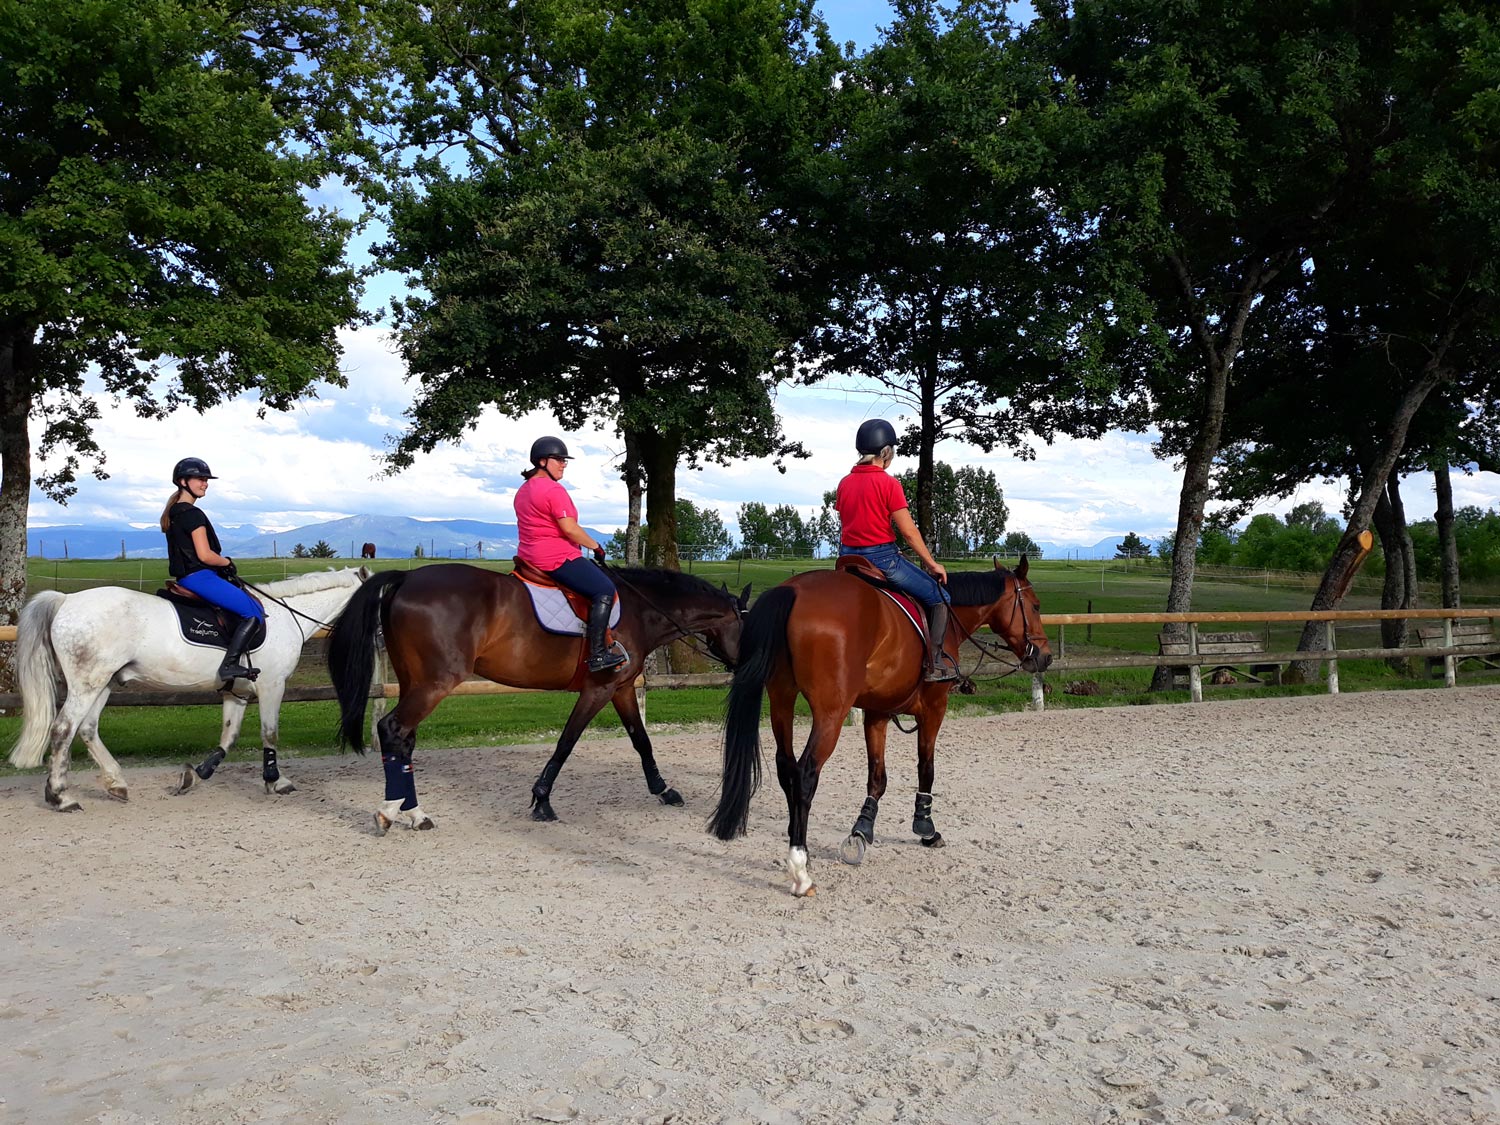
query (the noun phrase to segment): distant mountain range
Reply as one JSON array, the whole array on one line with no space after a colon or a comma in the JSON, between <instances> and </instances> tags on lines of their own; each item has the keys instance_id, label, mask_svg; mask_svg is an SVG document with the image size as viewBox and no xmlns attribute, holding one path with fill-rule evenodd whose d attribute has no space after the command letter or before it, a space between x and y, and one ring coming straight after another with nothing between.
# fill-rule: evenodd
<instances>
[{"instance_id":1,"label":"distant mountain range","mask_svg":"<svg viewBox=\"0 0 1500 1125\"><path fill-rule=\"evenodd\" d=\"M341 558L359 557L364 542L374 543L377 557L412 557L419 547L423 556L441 558L510 558L518 545L517 525L468 520L425 521L399 516L358 515L281 531L264 531L254 526L218 527L223 550L228 555L248 558L289 557L297 544L310 549L320 540L326 541ZM165 538L158 529L100 525L63 525L28 529L27 555L49 558L165 558ZM586 527L596 539L607 540L607 534Z\"/></svg>"},{"instance_id":2,"label":"distant mountain range","mask_svg":"<svg viewBox=\"0 0 1500 1125\"><path fill-rule=\"evenodd\" d=\"M411 557L420 545L423 556L442 558L509 558L517 551L517 525L467 520L424 521L402 516L358 515L281 531L264 531L253 526L218 528L226 555L250 558L289 557L298 543L307 548L324 539L342 558L358 557L363 543L374 542L378 557ZM96 559L110 558L164 558L164 538L158 529L103 525L62 525L28 529L27 554L31 557ZM1038 541L1045 559L1112 559L1124 533L1099 540L1093 545L1066 544ZM587 528L598 541L607 542L611 533ZM1158 540L1142 537L1155 550Z\"/></svg>"}]
</instances>

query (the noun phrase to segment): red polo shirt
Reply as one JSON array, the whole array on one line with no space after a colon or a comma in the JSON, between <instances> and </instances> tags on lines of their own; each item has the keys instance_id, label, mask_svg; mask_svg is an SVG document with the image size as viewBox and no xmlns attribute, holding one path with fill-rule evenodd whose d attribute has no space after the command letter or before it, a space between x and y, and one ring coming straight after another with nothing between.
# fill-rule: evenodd
<instances>
[{"instance_id":1,"label":"red polo shirt","mask_svg":"<svg viewBox=\"0 0 1500 1125\"><path fill-rule=\"evenodd\" d=\"M841 543L854 547L877 546L893 542L895 537L890 518L892 514L909 507L902 485L883 468L873 464L859 464L839 482L835 506L841 517Z\"/></svg>"}]
</instances>

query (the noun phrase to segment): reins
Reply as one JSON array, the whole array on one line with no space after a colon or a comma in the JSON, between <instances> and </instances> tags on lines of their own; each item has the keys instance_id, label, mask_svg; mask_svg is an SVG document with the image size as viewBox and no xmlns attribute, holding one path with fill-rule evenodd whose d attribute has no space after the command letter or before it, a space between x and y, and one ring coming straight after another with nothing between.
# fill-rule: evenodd
<instances>
[{"instance_id":1,"label":"reins","mask_svg":"<svg viewBox=\"0 0 1500 1125\"><path fill-rule=\"evenodd\" d=\"M688 629L679 620L649 597L639 586L623 576L623 569L604 563L597 563L609 575L613 581L628 588L648 607L664 618L677 632L677 636L668 639L667 643L681 638L692 651L714 662L723 663L732 670L736 664L713 652L706 642L702 641L693 630ZM743 620L743 611L739 609L737 599L734 604Z\"/></svg>"},{"instance_id":2,"label":"reins","mask_svg":"<svg viewBox=\"0 0 1500 1125\"><path fill-rule=\"evenodd\" d=\"M241 578L239 582L242 588L253 591L280 606L295 616L309 621L319 627L332 630L333 623L323 621L302 612L263 588L255 585ZM298 624L299 631L305 643L308 634L302 631Z\"/></svg>"}]
</instances>

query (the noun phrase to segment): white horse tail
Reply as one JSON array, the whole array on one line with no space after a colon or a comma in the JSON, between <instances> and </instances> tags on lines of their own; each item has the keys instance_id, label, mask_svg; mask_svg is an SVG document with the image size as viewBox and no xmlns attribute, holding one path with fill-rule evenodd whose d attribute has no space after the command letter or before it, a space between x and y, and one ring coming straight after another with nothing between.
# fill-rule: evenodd
<instances>
[{"instance_id":1,"label":"white horse tail","mask_svg":"<svg viewBox=\"0 0 1500 1125\"><path fill-rule=\"evenodd\" d=\"M17 672L22 700L23 722L20 734L9 756L10 764L18 768L32 768L41 764L49 743L50 730L57 713L58 668L50 636L54 617L67 596L55 590L38 592L24 605L19 618L17 633Z\"/></svg>"}]
</instances>

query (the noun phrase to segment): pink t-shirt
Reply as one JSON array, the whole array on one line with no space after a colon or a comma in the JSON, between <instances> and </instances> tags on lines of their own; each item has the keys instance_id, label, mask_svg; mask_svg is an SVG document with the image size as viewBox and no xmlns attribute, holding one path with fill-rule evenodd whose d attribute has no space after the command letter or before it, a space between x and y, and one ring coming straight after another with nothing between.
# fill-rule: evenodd
<instances>
[{"instance_id":1,"label":"pink t-shirt","mask_svg":"<svg viewBox=\"0 0 1500 1125\"><path fill-rule=\"evenodd\" d=\"M566 517L578 520L577 509L566 489L543 472L537 472L518 489L514 501L519 533L518 557L542 570L550 571L581 554L581 548L567 539L559 529L558 519Z\"/></svg>"}]
</instances>

